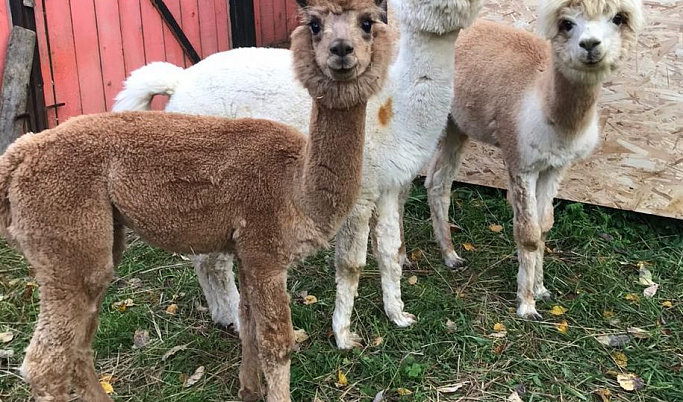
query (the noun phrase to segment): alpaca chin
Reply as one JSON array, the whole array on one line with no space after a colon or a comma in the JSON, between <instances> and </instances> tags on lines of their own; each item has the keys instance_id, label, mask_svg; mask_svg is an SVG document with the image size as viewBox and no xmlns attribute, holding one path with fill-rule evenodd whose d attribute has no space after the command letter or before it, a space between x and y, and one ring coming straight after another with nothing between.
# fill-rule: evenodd
<instances>
[{"instance_id":1,"label":"alpaca chin","mask_svg":"<svg viewBox=\"0 0 683 402\"><path fill-rule=\"evenodd\" d=\"M483 0L446 0L432 1L427 4L422 0L389 0L390 4L396 15L402 24L408 24L415 29L426 32L440 35L455 31L470 26L473 22L483 4Z\"/></svg>"}]
</instances>

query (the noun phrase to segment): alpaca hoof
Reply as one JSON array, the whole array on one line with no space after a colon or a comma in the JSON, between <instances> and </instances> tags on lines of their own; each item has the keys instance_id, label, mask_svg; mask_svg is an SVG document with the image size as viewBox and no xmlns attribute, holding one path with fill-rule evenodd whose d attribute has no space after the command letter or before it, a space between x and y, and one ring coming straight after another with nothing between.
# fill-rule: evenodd
<instances>
[{"instance_id":1,"label":"alpaca hoof","mask_svg":"<svg viewBox=\"0 0 683 402\"><path fill-rule=\"evenodd\" d=\"M455 251L452 251L448 253L448 254L445 258L445 265L453 269L461 269L465 268L466 260L463 258L459 257Z\"/></svg>"},{"instance_id":2,"label":"alpaca hoof","mask_svg":"<svg viewBox=\"0 0 683 402\"><path fill-rule=\"evenodd\" d=\"M255 391L245 388L241 388L238 393L238 397L242 400L248 402L257 401L263 398L263 394L260 390Z\"/></svg>"},{"instance_id":3,"label":"alpaca hoof","mask_svg":"<svg viewBox=\"0 0 683 402\"><path fill-rule=\"evenodd\" d=\"M550 301L552 298L552 293L549 291L544 287L542 287L542 288L536 291L534 296L536 300Z\"/></svg>"},{"instance_id":4,"label":"alpaca hoof","mask_svg":"<svg viewBox=\"0 0 683 402\"><path fill-rule=\"evenodd\" d=\"M417 317L411 313L403 312L398 313L400 314L390 317L391 321L395 323L399 327L403 327L403 328L411 326L417 322Z\"/></svg>"},{"instance_id":5,"label":"alpaca hoof","mask_svg":"<svg viewBox=\"0 0 683 402\"><path fill-rule=\"evenodd\" d=\"M339 336L336 337L338 349L343 349L362 348L363 344L362 343L362 338L356 333L347 331L345 335Z\"/></svg>"},{"instance_id":6,"label":"alpaca hoof","mask_svg":"<svg viewBox=\"0 0 683 402\"><path fill-rule=\"evenodd\" d=\"M542 316L536 310L535 306L529 304L521 303L517 310L517 315L523 318L531 320L541 320Z\"/></svg>"}]
</instances>

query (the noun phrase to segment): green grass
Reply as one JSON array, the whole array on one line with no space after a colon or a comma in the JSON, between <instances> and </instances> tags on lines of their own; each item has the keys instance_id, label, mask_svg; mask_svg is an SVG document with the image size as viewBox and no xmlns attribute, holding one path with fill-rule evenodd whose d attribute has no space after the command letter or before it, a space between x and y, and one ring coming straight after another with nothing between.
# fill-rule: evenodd
<instances>
[{"instance_id":1,"label":"green grass","mask_svg":"<svg viewBox=\"0 0 683 402\"><path fill-rule=\"evenodd\" d=\"M556 224L547 243L552 252L545 259L546 285L554 294L554 301L538 303L545 320L531 323L514 315L517 264L512 236L512 216L503 192L471 186L457 186L454 192L452 218L463 230L453 234L459 253L468 260L468 269L454 272L443 265L431 231L425 192L417 183L406 210L406 239L417 265L404 273L404 278L416 275L419 281L411 287L405 279L402 287L406 310L420 317L417 325L403 330L390 324L383 313L378 271L372 258L363 273L352 324L370 346L360 350L336 351L330 325L334 301L334 276L329 263L332 250L323 251L292 270L289 281L294 327L306 329L310 337L293 355L291 388L294 401L371 401L378 392L385 389L385 400L428 401L490 401L504 399L523 384L525 401L561 400L566 401L600 400L593 392L599 389L610 389L613 401L683 401L683 284L683 231L678 221L567 202L556 203ZM214 401L237 400L240 344L235 335L212 324L194 274L187 262L154 249L138 240L133 241L106 299L95 344L98 373L111 376L116 401ZM0 362L0 401L28 401L29 390L16 374L37 315L38 292L33 290L24 260L4 245L0 251L0 332L13 331L14 339L0 348L14 350L14 357ZM635 339L621 348L608 348L595 341L595 335L622 333L633 326L649 331L649 339ZM653 299L642 298L643 286L638 284L638 264L645 261L660 289ZM630 371L641 377L646 385L638 393L621 390L614 375ZM207 372L193 387L182 388L182 380L202 364ZM137 329L149 331L150 341L143 349L133 349L133 334ZM295 299L303 290L318 297L318 303L305 306ZM114 302L132 298L136 304L122 313L111 307ZM619 368L612 355L617 350L629 358L626 369ZM172 347L185 344L189 346L164 362L161 357ZM504 339L490 336L497 322L508 327ZM556 304L569 309L563 317L552 316L548 311ZM438 387L464 383L455 393L439 393ZM555 326L564 318L569 323L568 333L562 335ZM335 385L340 370L349 378L347 387ZM175 317L164 312L171 302L180 306ZM505 227L501 233L493 233L488 226L495 223ZM641 295L637 302L624 299L629 292ZM396 388L410 389L413 394L399 397ZM463 251L463 243L472 243L476 250ZM663 301L672 301L673 308L662 307ZM381 345L373 346L375 338L382 337ZM615 315L605 318L606 310Z\"/></svg>"}]
</instances>

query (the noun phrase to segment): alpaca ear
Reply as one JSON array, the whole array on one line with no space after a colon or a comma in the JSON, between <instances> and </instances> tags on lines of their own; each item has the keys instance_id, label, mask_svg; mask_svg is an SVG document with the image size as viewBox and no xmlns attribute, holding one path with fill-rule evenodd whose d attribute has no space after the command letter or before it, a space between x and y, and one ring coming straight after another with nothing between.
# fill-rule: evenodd
<instances>
[{"instance_id":1,"label":"alpaca ear","mask_svg":"<svg viewBox=\"0 0 683 402\"><path fill-rule=\"evenodd\" d=\"M297 3L300 8L304 8L307 7L307 0L296 0Z\"/></svg>"},{"instance_id":2,"label":"alpaca ear","mask_svg":"<svg viewBox=\"0 0 683 402\"><path fill-rule=\"evenodd\" d=\"M383 14L381 16L381 21L385 23L388 23L388 17L387 0L375 0L376 5L382 9L383 10Z\"/></svg>"}]
</instances>

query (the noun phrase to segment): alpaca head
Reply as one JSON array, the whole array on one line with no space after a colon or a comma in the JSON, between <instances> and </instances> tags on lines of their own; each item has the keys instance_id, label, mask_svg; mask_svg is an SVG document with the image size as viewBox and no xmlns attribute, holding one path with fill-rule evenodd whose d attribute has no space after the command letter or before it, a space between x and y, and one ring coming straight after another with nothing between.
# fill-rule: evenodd
<instances>
[{"instance_id":1,"label":"alpaca head","mask_svg":"<svg viewBox=\"0 0 683 402\"><path fill-rule=\"evenodd\" d=\"M483 0L390 0L392 8L401 24L412 29L436 34L440 35L459 30L467 27L472 24L482 6Z\"/></svg>"},{"instance_id":2,"label":"alpaca head","mask_svg":"<svg viewBox=\"0 0 683 402\"><path fill-rule=\"evenodd\" d=\"M635 41L636 35L643 23L641 0L541 0L539 7L539 27L543 35L551 41L555 59L562 73L570 80L587 83L596 83L604 80L623 63L631 46Z\"/></svg>"},{"instance_id":3,"label":"alpaca head","mask_svg":"<svg viewBox=\"0 0 683 402\"><path fill-rule=\"evenodd\" d=\"M380 90L385 79L392 52L392 39L384 21L385 10L381 7L383 0L297 0L299 4L302 23L291 35L291 49L294 55L294 67L296 76L313 97L325 106L333 108L346 108L366 101L371 96Z\"/></svg>"}]
</instances>

